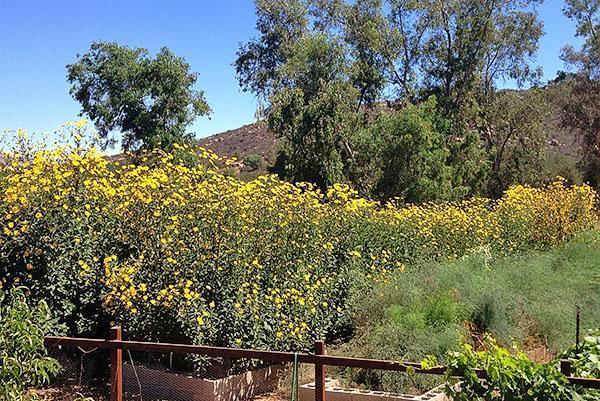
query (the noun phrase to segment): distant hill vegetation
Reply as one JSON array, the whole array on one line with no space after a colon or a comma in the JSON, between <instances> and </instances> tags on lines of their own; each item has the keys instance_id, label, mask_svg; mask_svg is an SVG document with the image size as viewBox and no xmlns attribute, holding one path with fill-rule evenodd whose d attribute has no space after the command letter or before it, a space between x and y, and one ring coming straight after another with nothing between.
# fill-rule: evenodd
<instances>
[{"instance_id":1,"label":"distant hill vegetation","mask_svg":"<svg viewBox=\"0 0 600 401\"><path fill-rule=\"evenodd\" d=\"M263 173L267 173L277 160L279 145L281 141L268 126L267 122L262 120L199 139L198 144L222 156L235 157L238 161L234 165L235 169L244 175L254 176ZM565 163L573 167L581 159L581 142L572 131L560 125L561 112L559 104L552 104L553 109L544 124L547 131L547 143L549 154L549 164L553 164L558 174L570 175L568 173L559 171L565 168ZM389 111L390 107L378 107L379 111Z\"/></svg>"},{"instance_id":2,"label":"distant hill vegetation","mask_svg":"<svg viewBox=\"0 0 600 401\"><path fill-rule=\"evenodd\" d=\"M261 173L266 172L268 167L274 163L276 159L279 140L264 121L260 121L244 125L238 128L226 131L204 138L198 140L199 145L211 150L222 156L235 157L239 161L233 165L241 172L250 173L254 172Z\"/></svg>"}]
</instances>

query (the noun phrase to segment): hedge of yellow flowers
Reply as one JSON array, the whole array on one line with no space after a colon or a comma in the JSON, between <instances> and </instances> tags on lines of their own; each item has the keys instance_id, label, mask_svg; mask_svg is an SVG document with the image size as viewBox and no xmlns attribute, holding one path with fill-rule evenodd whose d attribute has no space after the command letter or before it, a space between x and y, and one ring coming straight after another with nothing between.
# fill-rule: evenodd
<instances>
[{"instance_id":1,"label":"hedge of yellow flowers","mask_svg":"<svg viewBox=\"0 0 600 401\"><path fill-rule=\"evenodd\" d=\"M421 260L458 258L486 247L500 253L558 245L596 222L596 193L587 185L567 187L559 180L544 188L512 187L500 200L474 199L462 202L405 206L382 205L360 198L346 185L336 185L324 194L310 184L292 184L268 175L245 182L218 172L227 161L204 149L179 148L171 154L156 151L138 159L110 160L95 149L77 144L51 148L40 146L21 147L4 155L0 183L0 271L4 287L19 284L29 287L34 296L46 298L70 334L104 336L110 322L121 322L129 338L276 349L308 349L316 337L335 336L348 320L349 301L375 281L388 280Z\"/></svg>"}]
</instances>

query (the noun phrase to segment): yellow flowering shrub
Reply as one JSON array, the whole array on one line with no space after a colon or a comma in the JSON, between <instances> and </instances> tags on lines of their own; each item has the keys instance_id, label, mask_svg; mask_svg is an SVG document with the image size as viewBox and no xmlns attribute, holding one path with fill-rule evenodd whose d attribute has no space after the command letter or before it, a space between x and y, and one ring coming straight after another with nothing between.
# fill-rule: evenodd
<instances>
[{"instance_id":1,"label":"yellow flowering shrub","mask_svg":"<svg viewBox=\"0 0 600 401\"><path fill-rule=\"evenodd\" d=\"M486 246L498 252L555 246L594 224L596 195L587 185L567 187L560 180L545 188L513 187L500 200L474 199L462 202L403 206L381 205L359 197L346 185L336 185L324 194L309 183L292 184L267 175L245 182L218 172L228 162L205 149L179 148L173 155L155 151L140 158L109 159L77 139L73 145L49 148L24 144L2 157L3 168L0 177L0 269L3 285L24 284L56 310L72 334L102 336L111 321L120 321L131 338L278 349L309 348L314 338L335 334L348 319L349 298L373 281L384 281L420 260L458 258Z\"/></svg>"}]
</instances>

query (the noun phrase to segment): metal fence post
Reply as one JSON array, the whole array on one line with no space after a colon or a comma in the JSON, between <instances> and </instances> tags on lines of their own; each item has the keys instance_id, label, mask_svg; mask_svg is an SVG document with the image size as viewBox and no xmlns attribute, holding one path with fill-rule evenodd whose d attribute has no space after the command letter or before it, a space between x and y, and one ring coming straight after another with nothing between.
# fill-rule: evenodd
<instances>
[{"instance_id":1,"label":"metal fence post","mask_svg":"<svg viewBox=\"0 0 600 401\"><path fill-rule=\"evenodd\" d=\"M320 363L315 363L315 401L325 401L325 366ZM315 341L314 345L315 351L315 355L325 355L325 346L324 341L320 340L319 341Z\"/></svg>"},{"instance_id":2,"label":"metal fence post","mask_svg":"<svg viewBox=\"0 0 600 401\"><path fill-rule=\"evenodd\" d=\"M111 349L110 364L111 364L110 383L111 384L110 391L110 401L123 401L123 382L122 359L122 349L119 348L115 349ZM122 340L121 326L111 327L109 338L109 340Z\"/></svg>"}]
</instances>

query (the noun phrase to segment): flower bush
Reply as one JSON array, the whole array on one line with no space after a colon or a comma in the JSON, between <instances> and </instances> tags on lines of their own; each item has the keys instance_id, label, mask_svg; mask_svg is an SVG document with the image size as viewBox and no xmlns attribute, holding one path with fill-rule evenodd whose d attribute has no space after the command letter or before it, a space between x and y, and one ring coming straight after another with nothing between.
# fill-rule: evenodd
<instances>
[{"instance_id":1,"label":"flower bush","mask_svg":"<svg viewBox=\"0 0 600 401\"><path fill-rule=\"evenodd\" d=\"M228 161L202 148L179 147L172 155L158 151L135 157L110 158L82 143L79 124L68 127L75 132L75 144L48 148L21 139L13 151L2 156L4 167L0 175L0 269L3 285L24 284L38 297L46 299L73 334L104 336L111 321L120 321L129 336L147 340L180 341L229 346L247 346L276 349L307 349L315 338L328 334L334 337L348 316L349 298L373 281L383 281L421 260L459 258L486 246L500 253L555 246L594 224L596 195L588 185L567 187L559 180L545 188L513 187L499 200L475 199L462 202L402 206L382 205L359 197L347 185L335 185L325 193L308 184L283 182L271 175L244 182L219 172Z\"/></svg>"}]
</instances>

